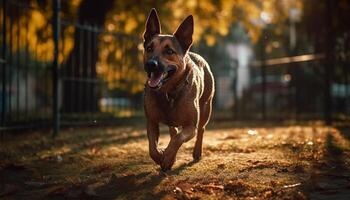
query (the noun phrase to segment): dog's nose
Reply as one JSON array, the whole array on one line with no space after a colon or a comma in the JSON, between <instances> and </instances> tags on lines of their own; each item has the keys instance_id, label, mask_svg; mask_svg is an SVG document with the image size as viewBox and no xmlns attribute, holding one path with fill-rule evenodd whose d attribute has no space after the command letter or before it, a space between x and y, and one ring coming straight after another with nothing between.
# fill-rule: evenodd
<instances>
[{"instance_id":1,"label":"dog's nose","mask_svg":"<svg viewBox=\"0 0 350 200\"><path fill-rule=\"evenodd\" d=\"M146 71L151 71L156 69L158 65L158 61L153 59L151 59L147 61L145 65Z\"/></svg>"}]
</instances>

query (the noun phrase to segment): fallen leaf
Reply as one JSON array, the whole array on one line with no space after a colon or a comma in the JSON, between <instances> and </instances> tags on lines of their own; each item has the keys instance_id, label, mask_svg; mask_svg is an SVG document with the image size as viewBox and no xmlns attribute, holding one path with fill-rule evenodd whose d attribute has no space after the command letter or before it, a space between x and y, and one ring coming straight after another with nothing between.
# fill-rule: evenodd
<instances>
[{"instance_id":1,"label":"fallen leaf","mask_svg":"<svg viewBox=\"0 0 350 200\"><path fill-rule=\"evenodd\" d=\"M224 169L225 168L225 164L221 163L223 164L219 164L216 166L220 169Z\"/></svg>"},{"instance_id":2,"label":"fallen leaf","mask_svg":"<svg viewBox=\"0 0 350 200\"><path fill-rule=\"evenodd\" d=\"M220 190L224 190L224 186L222 185L216 185L212 183L213 184L209 184L203 185L199 184L195 186L195 190L201 191L209 194L213 194L216 192L214 191Z\"/></svg>"},{"instance_id":3,"label":"fallen leaf","mask_svg":"<svg viewBox=\"0 0 350 200\"><path fill-rule=\"evenodd\" d=\"M270 189L269 191L264 192L263 197L268 199L272 197L273 193Z\"/></svg>"},{"instance_id":4,"label":"fallen leaf","mask_svg":"<svg viewBox=\"0 0 350 200\"><path fill-rule=\"evenodd\" d=\"M278 185L280 183L278 182L273 180L271 181L270 182L273 187L274 187Z\"/></svg>"},{"instance_id":5,"label":"fallen leaf","mask_svg":"<svg viewBox=\"0 0 350 200\"><path fill-rule=\"evenodd\" d=\"M231 180L226 184L224 185L224 189L225 191L237 193L245 191L248 187L244 182L245 181L239 180Z\"/></svg>"},{"instance_id":6,"label":"fallen leaf","mask_svg":"<svg viewBox=\"0 0 350 200\"><path fill-rule=\"evenodd\" d=\"M173 191L174 195L175 193L176 199L191 199L190 196L190 194L186 193L179 187L175 187L175 189Z\"/></svg>"},{"instance_id":7,"label":"fallen leaf","mask_svg":"<svg viewBox=\"0 0 350 200\"><path fill-rule=\"evenodd\" d=\"M176 188L172 191L176 194L183 193L182 189L178 187L174 187Z\"/></svg>"}]
</instances>

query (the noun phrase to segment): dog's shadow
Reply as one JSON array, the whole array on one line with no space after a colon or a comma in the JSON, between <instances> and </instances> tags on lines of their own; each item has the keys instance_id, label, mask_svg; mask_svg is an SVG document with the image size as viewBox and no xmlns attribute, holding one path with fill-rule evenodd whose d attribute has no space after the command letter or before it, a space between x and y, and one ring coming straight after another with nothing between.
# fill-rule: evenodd
<instances>
[{"instance_id":1,"label":"dog's shadow","mask_svg":"<svg viewBox=\"0 0 350 200\"><path fill-rule=\"evenodd\" d=\"M200 161L200 159L196 159L194 160L193 160L187 163L183 163L179 166L178 167L171 170L169 170L165 172L161 171L164 173L168 175L178 175L184 170L194 165Z\"/></svg>"}]
</instances>

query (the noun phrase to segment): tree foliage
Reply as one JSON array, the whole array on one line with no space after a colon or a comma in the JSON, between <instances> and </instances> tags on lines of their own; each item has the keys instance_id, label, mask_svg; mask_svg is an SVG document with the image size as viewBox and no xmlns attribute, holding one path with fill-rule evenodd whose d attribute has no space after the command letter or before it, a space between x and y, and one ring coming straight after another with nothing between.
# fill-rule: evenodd
<instances>
[{"instance_id":1,"label":"tree foliage","mask_svg":"<svg viewBox=\"0 0 350 200\"><path fill-rule=\"evenodd\" d=\"M115 88L123 90L128 90L134 93L142 91L145 77L140 65L142 58L142 35L146 18L150 9L155 6L159 14L161 20L163 33L172 33L184 18L191 13L195 16L194 44L204 43L209 47L219 44L217 40L228 35L233 24L240 23L253 43L257 42L260 37L261 30L266 23L276 24L273 31L277 34L283 34L286 24L285 22L288 18L289 8L294 7L301 9L303 5L302 0L267 0L263 1L253 0L180 0L172 1L168 0L162 1L146 0L141 2L137 0L115 1L114 5L107 14L106 19L102 28L108 32L119 33L117 34L102 34L99 38L99 56L96 68L99 77L108 82L110 88ZM15 23L10 31L14 31L23 26L29 24L28 34L24 32L20 36L21 44L25 44L25 40L29 40L30 51L36 52L38 59L48 61L52 59L53 46L51 22L52 10L52 1L29 0L26 3L35 8L22 13L19 19L19 26ZM61 49L59 57L61 64L67 62L70 53L74 48L77 38L74 38L75 26L62 26L63 41L59 44ZM67 21L77 21L79 9L82 5L82 0L62 0L61 18ZM262 13L267 13L267 21L262 22ZM14 19L10 14L7 20Z\"/></svg>"}]
</instances>

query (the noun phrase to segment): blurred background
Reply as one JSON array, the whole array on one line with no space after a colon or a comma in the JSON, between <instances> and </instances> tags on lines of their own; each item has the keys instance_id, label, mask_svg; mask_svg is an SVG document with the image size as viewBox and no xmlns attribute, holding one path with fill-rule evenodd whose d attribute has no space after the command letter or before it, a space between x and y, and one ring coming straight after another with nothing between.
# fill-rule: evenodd
<instances>
[{"instance_id":1,"label":"blurred background","mask_svg":"<svg viewBox=\"0 0 350 200\"><path fill-rule=\"evenodd\" d=\"M151 8L157 8L164 33L173 33L182 20L190 14L194 15L195 26L193 51L202 55L210 64L216 79L215 107L213 116L214 120L289 121L322 120L326 123L349 121L350 103L350 1L346 0L167 0L160 1L152 0L141 1L135 0L124 1L111 0L0 0L0 131L20 130L42 127L58 126L115 124L133 119L143 119L143 89L146 78L142 65L143 43L142 36L147 16Z\"/></svg>"}]
</instances>

